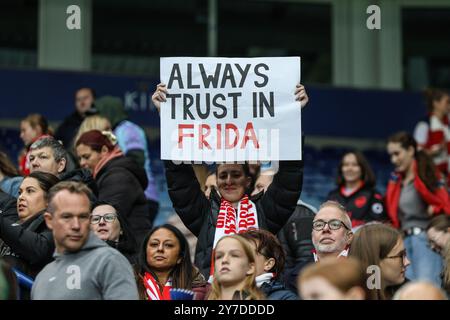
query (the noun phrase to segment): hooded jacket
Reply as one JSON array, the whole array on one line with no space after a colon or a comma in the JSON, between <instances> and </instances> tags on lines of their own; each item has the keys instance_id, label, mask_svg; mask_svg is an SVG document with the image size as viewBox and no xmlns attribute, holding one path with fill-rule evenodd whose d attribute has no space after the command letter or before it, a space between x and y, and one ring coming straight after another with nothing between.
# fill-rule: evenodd
<instances>
[{"instance_id":1,"label":"hooded jacket","mask_svg":"<svg viewBox=\"0 0 450 320\"><path fill-rule=\"evenodd\" d=\"M78 252L66 252L62 254L56 253L54 255L55 261L47 265L38 275L32 287L31 298L36 300L138 300L138 294L132 268L126 258L117 251L98 238L91 231L86 242Z\"/></svg>"},{"instance_id":2,"label":"hooded jacket","mask_svg":"<svg viewBox=\"0 0 450 320\"><path fill-rule=\"evenodd\" d=\"M198 238L195 257L195 263L205 277L209 278L212 250L221 199L216 192L211 192L210 200L208 200L201 189L191 165L184 164L176 165L169 161L164 161L169 194L175 210L187 228ZM303 166L303 161L280 161L279 169L266 193L262 193L250 198L255 204L257 213L259 227L275 234L281 229L294 211L302 188Z\"/></svg>"},{"instance_id":3,"label":"hooded jacket","mask_svg":"<svg viewBox=\"0 0 450 320\"><path fill-rule=\"evenodd\" d=\"M104 164L102 168L98 170L95 176L99 193L98 200L108 202L116 208L118 214L126 219L136 239L138 245L143 239L146 233L151 229L152 223L148 211L148 206L144 191L148 182L144 169L140 167L132 160L124 156L120 156L112 159Z\"/></svg>"}]
</instances>

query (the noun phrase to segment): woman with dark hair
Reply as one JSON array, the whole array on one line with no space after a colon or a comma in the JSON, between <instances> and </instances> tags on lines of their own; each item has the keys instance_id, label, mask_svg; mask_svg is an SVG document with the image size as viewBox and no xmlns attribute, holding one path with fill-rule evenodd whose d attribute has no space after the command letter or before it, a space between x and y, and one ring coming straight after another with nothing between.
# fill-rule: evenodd
<instances>
[{"instance_id":1,"label":"woman with dark hair","mask_svg":"<svg viewBox=\"0 0 450 320\"><path fill-rule=\"evenodd\" d=\"M150 300L171 300L170 289L175 288L191 290L195 293L195 300L203 300L206 293L206 281L200 272L191 262L189 247L187 240L177 228L169 224L165 224L154 228L147 234L141 246L138 258L139 262L137 269L137 283L141 299Z\"/></svg>"},{"instance_id":2,"label":"woman with dark hair","mask_svg":"<svg viewBox=\"0 0 450 320\"><path fill-rule=\"evenodd\" d=\"M17 198L18 194L18 190L21 183L23 179L19 174L17 170L11 161L5 153L0 151L0 189L6 193L16 198Z\"/></svg>"},{"instance_id":3,"label":"woman with dark hair","mask_svg":"<svg viewBox=\"0 0 450 320\"><path fill-rule=\"evenodd\" d=\"M387 219L386 213L384 207L382 195L375 189L375 176L368 162L362 153L358 151L353 151L347 153L343 156L339 165L338 173L336 181L337 188L330 192L327 199L336 201L342 204L347 210L352 222L352 227L360 226L371 221L383 221Z\"/></svg>"},{"instance_id":4,"label":"woman with dark hair","mask_svg":"<svg viewBox=\"0 0 450 320\"><path fill-rule=\"evenodd\" d=\"M96 203L93 207L92 213L90 217L90 225L91 229L98 237L123 254L133 266L137 263L137 243L126 221L117 211L114 206L110 205L109 203L100 201Z\"/></svg>"},{"instance_id":5,"label":"woman with dark hair","mask_svg":"<svg viewBox=\"0 0 450 320\"><path fill-rule=\"evenodd\" d=\"M202 190L191 165L187 164L175 164L171 161L164 161L169 194L175 210L185 225L198 239L196 251L195 262L204 276L212 278L213 274L213 250L222 236L242 232L251 228L259 228L266 229L275 234L284 226L294 211L302 189L303 167L303 161L280 161L278 170L267 192L252 197L250 191L252 178L248 164L222 163L216 166L217 185L218 193L212 190L208 199ZM166 101L166 96L168 92L166 85L160 83L151 98L158 111L162 102ZM305 88L298 83L294 93L300 107L306 106L308 99Z\"/></svg>"},{"instance_id":6,"label":"woman with dark hair","mask_svg":"<svg viewBox=\"0 0 450 320\"><path fill-rule=\"evenodd\" d=\"M253 229L240 234L244 238L250 242L255 251L255 263L256 269L255 274L256 278L255 279L257 287L264 293L268 300L298 300L297 296L289 290L287 290L284 284L281 280L285 264L285 254L282 246L277 238L269 232L261 229L257 230Z\"/></svg>"},{"instance_id":7,"label":"woman with dark hair","mask_svg":"<svg viewBox=\"0 0 450 320\"><path fill-rule=\"evenodd\" d=\"M424 91L426 102L427 116L416 125L414 132L414 136L419 148L425 151L433 159L434 163L447 179L449 173L450 141L449 119L450 103L450 96L448 92L440 89L431 88Z\"/></svg>"},{"instance_id":8,"label":"woman with dark hair","mask_svg":"<svg viewBox=\"0 0 450 320\"><path fill-rule=\"evenodd\" d=\"M356 258L361 262L364 270L366 270L367 284L373 284L369 288L369 300L387 300L392 298L394 289L406 281L405 273L408 269L407 268L410 264L401 233L392 227L382 224L374 224L361 227L354 235L348 256ZM374 272L379 272L375 276ZM373 267L380 267L378 269Z\"/></svg>"},{"instance_id":9,"label":"woman with dark hair","mask_svg":"<svg viewBox=\"0 0 450 320\"><path fill-rule=\"evenodd\" d=\"M441 213L450 214L450 203L448 193L440 173L429 156L423 151L418 151L416 142L412 136L405 132L399 132L388 138L387 150L395 167L395 171L392 175L386 191L386 206L388 214L394 227L400 229L405 235L405 246L412 265L407 271L407 278L411 280L426 280L440 287L441 283L439 276L442 267L442 259L438 254L432 251L427 242L426 229L432 217Z\"/></svg>"},{"instance_id":10,"label":"woman with dark hair","mask_svg":"<svg viewBox=\"0 0 450 320\"><path fill-rule=\"evenodd\" d=\"M117 211L127 222L133 232L136 239L137 243L141 242L147 231L151 229L152 223L148 213L148 206L144 191L148 182L145 170L130 158L124 156L118 145L115 144L114 137L111 132L101 132L97 130L92 130L82 134L76 143L76 151L79 158L81 167L91 170L98 187L98 200L107 202L115 207Z\"/></svg>"},{"instance_id":11,"label":"woman with dark hair","mask_svg":"<svg viewBox=\"0 0 450 320\"><path fill-rule=\"evenodd\" d=\"M36 141L43 137L48 136L53 134L53 133L48 124L47 119L43 116L39 114L30 114L25 118L21 121L20 128L20 137L24 143L25 147L23 151L19 157L19 170L22 175L27 175L30 173L29 152L30 146Z\"/></svg>"},{"instance_id":12,"label":"woman with dark hair","mask_svg":"<svg viewBox=\"0 0 450 320\"><path fill-rule=\"evenodd\" d=\"M12 220L0 214L0 239L2 243L0 247L0 255L13 266L20 266L23 273L33 276L37 274L52 258L54 247L53 238L44 221L43 214L47 206L47 201L46 197L47 193L52 186L59 182L58 178L51 174L42 172L34 172L27 176L23 181L19 189L19 196L17 200L17 207L18 221Z\"/></svg>"},{"instance_id":13,"label":"woman with dark hair","mask_svg":"<svg viewBox=\"0 0 450 320\"><path fill-rule=\"evenodd\" d=\"M58 178L52 174L41 172L33 172L29 176L25 177L19 189L19 196L17 200L17 211L18 221L11 218L0 215L0 255L13 267L27 276L34 277L40 272L45 265L52 261L55 248L52 232L48 228L45 222L43 214L47 207L47 193L51 187L59 182ZM25 291L25 298L29 292Z\"/></svg>"}]
</instances>

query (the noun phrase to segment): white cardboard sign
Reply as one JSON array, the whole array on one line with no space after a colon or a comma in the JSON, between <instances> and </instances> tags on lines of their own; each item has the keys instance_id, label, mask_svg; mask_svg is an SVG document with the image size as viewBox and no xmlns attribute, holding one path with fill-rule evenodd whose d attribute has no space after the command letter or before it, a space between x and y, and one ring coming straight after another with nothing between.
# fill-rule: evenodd
<instances>
[{"instance_id":1,"label":"white cardboard sign","mask_svg":"<svg viewBox=\"0 0 450 320\"><path fill-rule=\"evenodd\" d=\"M295 101L295 87L300 81L300 57L250 58L220 58L175 57L161 58L160 65L161 81L167 85L168 93L166 102L161 104L161 159L214 162L295 160L301 160L301 110L299 101Z\"/></svg>"}]
</instances>

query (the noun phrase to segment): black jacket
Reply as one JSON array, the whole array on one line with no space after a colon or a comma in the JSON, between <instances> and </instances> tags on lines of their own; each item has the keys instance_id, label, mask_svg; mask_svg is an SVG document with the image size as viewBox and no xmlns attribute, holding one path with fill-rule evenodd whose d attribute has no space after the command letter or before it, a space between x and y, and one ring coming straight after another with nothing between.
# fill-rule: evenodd
<instances>
[{"instance_id":1,"label":"black jacket","mask_svg":"<svg viewBox=\"0 0 450 320\"><path fill-rule=\"evenodd\" d=\"M1 190L0 191L0 216L6 217L13 220L18 220L17 208L16 203L17 205L17 199L13 197Z\"/></svg>"},{"instance_id":2,"label":"black jacket","mask_svg":"<svg viewBox=\"0 0 450 320\"><path fill-rule=\"evenodd\" d=\"M118 215L118 219L120 223L121 234L120 234L118 242L108 240L104 241L110 246L116 249L124 255L128 260L133 267L138 263L137 255L138 246L134 235L127 221L122 215Z\"/></svg>"},{"instance_id":3,"label":"black jacket","mask_svg":"<svg viewBox=\"0 0 450 320\"><path fill-rule=\"evenodd\" d=\"M91 173L88 169L83 168L79 168L79 169L72 170L67 172L63 172L59 177L61 181L70 181L81 182L88 186L92 192L94 197L91 201L91 202L95 202L97 199L98 193L98 189L97 184Z\"/></svg>"},{"instance_id":4,"label":"black jacket","mask_svg":"<svg viewBox=\"0 0 450 320\"><path fill-rule=\"evenodd\" d=\"M62 141L65 148L68 149L72 148L73 140L75 137L80 126L84 119L76 110L72 114L65 118L61 125L58 128L55 133L55 138Z\"/></svg>"},{"instance_id":5,"label":"black jacket","mask_svg":"<svg viewBox=\"0 0 450 320\"><path fill-rule=\"evenodd\" d=\"M40 213L21 224L16 223L16 221L0 215L0 239L4 241L0 246L0 254L5 260L25 274L31 277L35 277L43 268L47 264L53 260L53 255L55 248L52 232L47 228L42 211Z\"/></svg>"},{"instance_id":6,"label":"black jacket","mask_svg":"<svg viewBox=\"0 0 450 320\"><path fill-rule=\"evenodd\" d=\"M107 202L115 207L119 215L125 218L134 234L138 245L143 239L145 235L152 227L152 222L150 218L148 206L144 191L148 183L147 177L144 169L139 166L132 160L124 156L120 157L114 158L105 164L95 177L98 189L98 200Z\"/></svg>"},{"instance_id":7,"label":"black jacket","mask_svg":"<svg viewBox=\"0 0 450 320\"><path fill-rule=\"evenodd\" d=\"M176 165L169 161L164 161L169 194L175 210L187 228L198 238L195 257L195 263L205 277L209 277L212 249L215 233L215 229L221 200L216 192L212 192L209 201L205 196L197 180L191 165L182 164ZM282 228L294 210L302 188L303 166L303 161L280 161L279 170L265 194L261 193L250 199L255 203L260 228L266 229L275 234Z\"/></svg>"},{"instance_id":8,"label":"black jacket","mask_svg":"<svg viewBox=\"0 0 450 320\"><path fill-rule=\"evenodd\" d=\"M315 210L308 205L301 202L299 202L295 210L282 230L278 233L278 237L286 253L286 261L284 275L285 282L288 289L294 292L297 292L297 287L296 283L298 275L305 265L314 262L312 251L314 248L311 237L312 231L312 224L315 214Z\"/></svg>"},{"instance_id":9,"label":"black jacket","mask_svg":"<svg viewBox=\"0 0 450 320\"><path fill-rule=\"evenodd\" d=\"M352 222L352 227L356 227L371 221L384 221L388 219L384 204L382 195L378 191L373 188L365 186L362 186L350 195L345 197L341 191L341 187L329 192L328 199L336 201L342 204L347 210Z\"/></svg>"},{"instance_id":10,"label":"black jacket","mask_svg":"<svg viewBox=\"0 0 450 320\"><path fill-rule=\"evenodd\" d=\"M267 300L298 300L298 297L291 291L286 289L286 288L280 281L272 279L270 282L265 282L261 285L260 289L264 294L265 295Z\"/></svg>"}]
</instances>

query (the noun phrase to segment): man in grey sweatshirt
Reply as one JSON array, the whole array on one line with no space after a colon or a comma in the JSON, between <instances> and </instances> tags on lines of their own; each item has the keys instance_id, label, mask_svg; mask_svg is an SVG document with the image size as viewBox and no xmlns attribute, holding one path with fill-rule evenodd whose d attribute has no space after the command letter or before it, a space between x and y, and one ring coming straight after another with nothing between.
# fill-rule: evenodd
<instances>
[{"instance_id":1,"label":"man in grey sweatshirt","mask_svg":"<svg viewBox=\"0 0 450 320\"><path fill-rule=\"evenodd\" d=\"M48 208L44 216L48 227L52 230L55 242L56 250L54 256L55 260L49 264L38 274L32 288L31 296L33 300L51 299L66 300L75 299L82 300L101 299L105 300L118 299L135 300L139 298L132 268L127 259L118 251L109 246L90 231L90 189L82 183L74 182L61 182L50 189L48 196Z\"/></svg>"}]
</instances>

